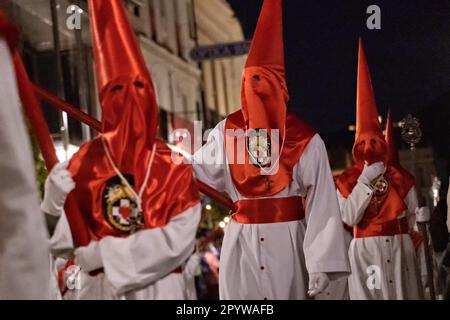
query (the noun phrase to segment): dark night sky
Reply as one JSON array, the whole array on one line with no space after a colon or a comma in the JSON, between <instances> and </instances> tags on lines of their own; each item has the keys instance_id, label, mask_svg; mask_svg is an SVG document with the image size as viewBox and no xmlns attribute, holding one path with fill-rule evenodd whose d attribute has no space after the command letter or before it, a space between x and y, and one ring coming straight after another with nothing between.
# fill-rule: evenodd
<instances>
[{"instance_id":1,"label":"dark night sky","mask_svg":"<svg viewBox=\"0 0 450 320\"><path fill-rule=\"evenodd\" d=\"M389 107L393 111L394 119L398 120L410 112L415 113L425 108L450 91L450 1L440 0L427 1L409 0L354 1L292 0L284 0L284 10L285 46L288 81L291 97L290 108L300 114L323 133L328 133L342 130L355 121L357 50L357 39L360 34L363 38L372 74L378 106L381 113L385 114ZM246 37L251 38L254 31L262 0L228 0L242 23ZM373 3L380 6L382 14L382 29L370 31L366 27L366 8Z\"/></svg>"}]
</instances>

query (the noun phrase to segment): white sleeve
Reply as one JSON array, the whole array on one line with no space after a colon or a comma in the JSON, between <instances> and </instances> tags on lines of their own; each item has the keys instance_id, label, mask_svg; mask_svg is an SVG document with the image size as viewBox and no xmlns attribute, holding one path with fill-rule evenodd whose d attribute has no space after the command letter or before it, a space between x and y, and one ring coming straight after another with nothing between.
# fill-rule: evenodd
<instances>
[{"instance_id":1,"label":"white sleeve","mask_svg":"<svg viewBox=\"0 0 450 320\"><path fill-rule=\"evenodd\" d=\"M226 157L224 147L224 120L211 131L205 145L195 153L191 161L195 177L199 180L220 192L225 192L225 179Z\"/></svg>"},{"instance_id":2,"label":"white sleeve","mask_svg":"<svg viewBox=\"0 0 450 320\"><path fill-rule=\"evenodd\" d=\"M166 276L184 263L193 252L195 245L195 237L201 214L201 205L197 204L171 220L165 227L145 230L140 231L126 238L105 237L99 242L100 248L101 256L106 276L119 295L135 289L142 288L147 286Z\"/></svg>"},{"instance_id":3,"label":"white sleeve","mask_svg":"<svg viewBox=\"0 0 450 320\"><path fill-rule=\"evenodd\" d=\"M352 191L348 198L344 198L341 193L337 191L340 208L341 213L342 221L349 226L356 226L362 219L367 208L370 203L373 194L373 190L369 187L363 183L358 182Z\"/></svg>"},{"instance_id":4,"label":"white sleeve","mask_svg":"<svg viewBox=\"0 0 450 320\"><path fill-rule=\"evenodd\" d=\"M66 259L73 255L72 254L74 249L74 245L70 227L65 213L63 213L58 221L53 235L50 240L50 246L53 257L58 257Z\"/></svg>"},{"instance_id":5,"label":"white sleeve","mask_svg":"<svg viewBox=\"0 0 450 320\"><path fill-rule=\"evenodd\" d=\"M0 37L0 148L1 152L0 161L0 261L0 299L50 299L50 273L48 239L44 218L40 210L36 178L30 144L21 110L13 64L8 46L4 40Z\"/></svg>"},{"instance_id":6,"label":"white sleeve","mask_svg":"<svg viewBox=\"0 0 450 320\"><path fill-rule=\"evenodd\" d=\"M306 217L307 227L303 246L305 255L306 265L309 273L323 272L327 273L332 280L348 274L350 270L348 259L347 248L344 233L345 231L341 220L334 182L332 176L325 146L321 138L317 134L310 142L299 162L299 170L297 170L297 181L306 191Z\"/></svg>"},{"instance_id":7,"label":"white sleeve","mask_svg":"<svg viewBox=\"0 0 450 320\"><path fill-rule=\"evenodd\" d=\"M406 204L408 209L407 210L406 216L410 230L413 230L416 222L416 218L415 209L419 207L417 195L415 187L412 187L404 200Z\"/></svg>"}]
</instances>

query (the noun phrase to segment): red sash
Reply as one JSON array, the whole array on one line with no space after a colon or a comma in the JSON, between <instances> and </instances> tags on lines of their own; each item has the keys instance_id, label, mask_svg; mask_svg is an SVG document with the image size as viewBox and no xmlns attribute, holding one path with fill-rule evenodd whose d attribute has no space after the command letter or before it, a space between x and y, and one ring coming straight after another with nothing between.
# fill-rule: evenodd
<instances>
[{"instance_id":1,"label":"red sash","mask_svg":"<svg viewBox=\"0 0 450 320\"><path fill-rule=\"evenodd\" d=\"M241 200L235 203L235 208L232 215L234 220L242 224L261 224L297 221L301 220L305 218L303 199L300 197L290 197L286 198L273 198Z\"/></svg>"},{"instance_id":2,"label":"red sash","mask_svg":"<svg viewBox=\"0 0 450 320\"><path fill-rule=\"evenodd\" d=\"M378 225L370 224L365 228L360 227L360 225L354 227L354 238L380 237L383 236L393 236L403 234L408 234L409 229L408 224L406 218L401 218L383 223Z\"/></svg>"}]
</instances>

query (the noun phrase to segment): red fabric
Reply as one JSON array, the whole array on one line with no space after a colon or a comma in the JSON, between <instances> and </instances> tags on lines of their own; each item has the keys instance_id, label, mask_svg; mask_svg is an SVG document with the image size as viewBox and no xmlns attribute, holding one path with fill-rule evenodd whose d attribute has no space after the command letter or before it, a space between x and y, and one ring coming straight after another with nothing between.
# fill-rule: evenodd
<instances>
[{"instance_id":1,"label":"red fabric","mask_svg":"<svg viewBox=\"0 0 450 320\"><path fill-rule=\"evenodd\" d=\"M280 139L284 138L285 122L287 109L286 105L288 98L288 92L285 80L285 69L283 35L282 4L282 0L265 0L263 5L254 35L245 68L242 84L242 104L241 109L248 128L254 129L259 128L268 130L269 134L271 129L276 129L280 130Z\"/></svg>"},{"instance_id":2,"label":"red fabric","mask_svg":"<svg viewBox=\"0 0 450 320\"><path fill-rule=\"evenodd\" d=\"M129 234L111 226L105 215L105 189L108 182L117 175L107 158L101 139L105 140L114 162L120 172L133 178L133 187L136 192L140 190L145 179L154 144L156 144L156 153L149 181L142 197L144 228L153 228L164 227L171 219L199 202L199 194L189 166L183 164L175 165L171 158L171 150L162 142L155 140L158 117L156 98L152 81L132 29L129 23L121 0L101 1L89 0L89 12L93 37L93 43L96 72L102 108L102 134L92 141L83 145L70 161L68 167L76 184L75 190L70 193L66 202L65 209L71 209L71 214L67 216L76 246L85 246L92 240L98 240L106 236L125 237Z\"/></svg>"},{"instance_id":3,"label":"red fabric","mask_svg":"<svg viewBox=\"0 0 450 320\"><path fill-rule=\"evenodd\" d=\"M381 128L379 120L379 115L376 104L369 67L361 38L359 41L358 67L357 88L357 117L355 143L353 149L353 155L355 163L362 163L366 161L370 164L380 161L387 163L387 148Z\"/></svg>"},{"instance_id":4,"label":"red fabric","mask_svg":"<svg viewBox=\"0 0 450 320\"><path fill-rule=\"evenodd\" d=\"M98 240L106 236L124 237L128 235L112 227L105 218L102 205L103 201L102 197L107 181L116 175L104 152L100 137L82 146L79 151L70 161L69 168L77 187L69 196L70 201L66 203L66 207L71 205L74 214L68 218L76 244L80 246L88 244L90 240ZM198 190L194 181L191 168L185 164L175 165L171 159L172 151L164 143L158 141L155 157L150 178L142 198L145 228L151 228L164 227L171 219L197 204L200 200ZM149 160L150 154L141 159L141 166L134 172L122 172L132 174L135 178L135 190L139 190L142 184Z\"/></svg>"},{"instance_id":5,"label":"red fabric","mask_svg":"<svg viewBox=\"0 0 450 320\"><path fill-rule=\"evenodd\" d=\"M100 1L89 0L89 13L93 38L93 45L98 89L102 108L103 137L107 140L108 145L120 170L132 171L141 166L141 159L145 159L151 149L156 136L159 117L157 103L152 80L132 28L127 18L122 0Z\"/></svg>"},{"instance_id":6,"label":"red fabric","mask_svg":"<svg viewBox=\"0 0 450 320\"><path fill-rule=\"evenodd\" d=\"M34 84L33 85L33 89L37 97L48 103L49 105L57 110L66 112L69 116L78 121L89 126L91 128L96 130L101 133L102 129L102 123L93 117L87 114L65 101L48 91Z\"/></svg>"},{"instance_id":7,"label":"red fabric","mask_svg":"<svg viewBox=\"0 0 450 320\"><path fill-rule=\"evenodd\" d=\"M6 41L12 53L15 50L18 44L19 40L19 34L18 30L8 19L4 13L0 10L0 38L4 38Z\"/></svg>"},{"instance_id":8,"label":"red fabric","mask_svg":"<svg viewBox=\"0 0 450 320\"><path fill-rule=\"evenodd\" d=\"M238 149L238 137L226 135L227 130L245 130L245 122L241 110L228 116L225 125L225 142L228 160L230 162L229 166L233 182L238 191L243 195L249 198L254 198L266 196L273 196L289 186L292 181L293 169L298 162L313 136L315 135L315 131L311 128L301 119L292 113L288 113L285 121L287 130L283 149L280 155L279 165L279 169L277 173L272 175L261 175L261 169L251 164L248 153ZM237 154L245 154L245 163L238 163ZM270 189L268 189L266 179L270 179ZM233 138L235 143L230 144Z\"/></svg>"},{"instance_id":9,"label":"red fabric","mask_svg":"<svg viewBox=\"0 0 450 320\"><path fill-rule=\"evenodd\" d=\"M381 202L379 206L378 206L372 201L367 208L361 221L357 226L366 229L370 224L376 229L382 225L390 221L396 221L401 214L407 209L404 199L410 190L410 186L402 171L398 170L396 167L388 166L385 176L390 185L388 191L380 200ZM346 198L350 195L357 183L358 178L361 175L362 169L356 165L346 170L337 180L336 183L338 189L343 197Z\"/></svg>"},{"instance_id":10,"label":"red fabric","mask_svg":"<svg viewBox=\"0 0 450 320\"><path fill-rule=\"evenodd\" d=\"M253 38L245 67L263 66L261 65L277 66L283 69L279 69L284 73L284 52L283 33L282 0L264 0L263 3L255 32Z\"/></svg>"},{"instance_id":11,"label":"red fabric","mask_svg":"<svg viewBox=\"0 0 450 320\"><path fill-rule=\"evenodd\" d=\"M303 199L300 197L290 197L286 198L271 198L248 200L241 200L236 203L236 208L233 212L233 219L242 224L257 224L276 223L302 220L305 216L303 204Z\"/></svg>"},{"instance_id":12,"label":"red fabric","mask_svg":"<svg viewBox=\"0 0 450 320\"><path fill-rule=\"evenodd\" d=\"M51 93L35 85L33 87L35 92L37 96L47 102L52 106L57 108L58 110L62 110L66 112L75 119L83 123L100 132L102 131L102 125L99 121L75 108L75 107L60 99ZM233 209L234 205L230 198L224 194L221 193L212 188L198 180L196 180L196 183L200 192L212 198L223 206L227 209Z\"/></svg>"},{"instance_id":13,"label":"red fabric","mask_svg":"<svg viewBox=\"0 0 450 320\"><path fill-rule=\"evenodd\" d=\"M417 252L424 241L424 239L422 235L419 232L415 231L411 231L413 232L410 232L411 238L415 249Z\"/></svg>"},{"instance_id":14,"label":"red fabric","mask_svg":"<svg viewBox=\"0 0 450 320\"><path fill-rule=\"evenodd\" d=\"M353 151L355 164L346 170L336 181L337 187L341 194L346 198L350 195L356 185L364 166L365 161L370 164L379 161L385 162L387 168L385 177L389 183L389 188L386 194L378 199L380 203L376 205L375 201L371 201L361 221L355 229L367 230L367 234L375 234L380 230L385 230L385 225L396 225L398 218L407 208L404 200L411 188L409 176L401 169L388 163L388 150L386 141L384 139L380 124L378 119L379 115L376 104L368 65L361 38L359 39L359 48L358 79L357 94L357 129ZM375 200L375 194L372 200Z\"/></svg>"},{"instance_id":15,"label":"red fabric","mask_svg":"<svg viewBox=\"0 0 450 320\"><path fill-rule=\"evenodd\" d=\"M401 218L403 219L398 219L390 221L385 222L381 224L369 224L365 226L359 225L354 230L354 237L357 238L378 237L387 236L393 236L403 234L408 234L409 229L406 218Z\"/></svg>"},{"instance_id":16,"label":"red fabric","mask_svg":"<svg viewBox=\"0 0 450 320\"><path fill-rule=\"evenodd\" d=\"M284 141L284 147L280 156L280 163L278 172L274 175L266 176L261 175L261 169L251 163L247 152L237 151L237 137L234 138L234 149L225 141L228 158L245 153L245 164L239 164L236 157L234 163L229 165L233 181L239 192L246 197L251 198L275 195L289 185L292 180L292 171L315 132L300 119L287 112L286 104L289 98L285 77L285 69L283 35L282 0L265 0L263 4L243 75L241 101L241 110L229 116L226 122L226 129L263 129L267 131L268 137L271 141L272 130L279 130L279 141L273 141L272 150L280 150ZM266 183L268 177L271 184Z\"/></svg>"},{"instance_id":17,"label":"red fabric","mask_svg":"<svg viewBox=\"0 0 450 320\"><path fill-rule=\"evenodd\" d=\"M34 90L26 71L18 51L14 51L13 59L19 92L23 108L35 135L46 165L47 170L50 171L54 165L58 163L58 160L47 124L41 109L40 104L34 92Z\"/></svg>"},{"instance_id":18,"label":"red fabric","mask_svg":"<svg viewBox=\"0 0 450 320\"><path fill-rule=\"evenodd\" d=\"M356 140L358 140L358 136L362 133L370 132L374 134L381 134L381 127L378 119L379 115L376 104L370 72L361 37L359 40L358 66L357 83L357 113L356 136Z\"/></svg>"}]
</instances>

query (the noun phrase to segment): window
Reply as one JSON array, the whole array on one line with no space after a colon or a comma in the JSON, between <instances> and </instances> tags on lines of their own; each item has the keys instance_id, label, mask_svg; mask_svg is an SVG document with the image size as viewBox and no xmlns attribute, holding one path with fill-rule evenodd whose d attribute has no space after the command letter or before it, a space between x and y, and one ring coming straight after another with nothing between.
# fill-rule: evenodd
<instances>
[{"instance_id":1,"label":"window","mask_svg":"<svg viewBox=\"0 0 450 320\"><path fill-rule=\"evenodd\" d=\"M230 107L229 102L228 92L229 90L229 85L227 77L227 67L225 61L223 61L221 62L222 74L224 96L225 110L226 114L229 114Z\"/></svg>"},{"instance_id":2,"label":"window","mask_svg":"<svg viewBox=\"0 0 450 320\"><path fill-rule=\"evenodd\" d=\"M150 32L152 39L152 40L156 42L156 19L155 15L154 2L153 0L149 0L149 5L148 3L149 10L150 26Z\"/></svg>"},{"instance_id":3,"label":"window","mask_svg":"<svg viewBox=\"0 0 450 320\"><path fill-rule=\"evenodd\" d=\"M193 4L191 0L188 0L186 4L187 4L187 10L189 29L189 34L191 39L196 40L197 38L197 34L195 17L195 13Z\"/></svg>"},{"instance_id":4,"label":"window","mask_svg":"<svg viewBox=\"0 0 450 320\"><path fill-rule=\"evenodd\" d=\"M136 17L140 17L140 6L138 5L134 5L133 12Z\"/></svg>"}]
</instances>

